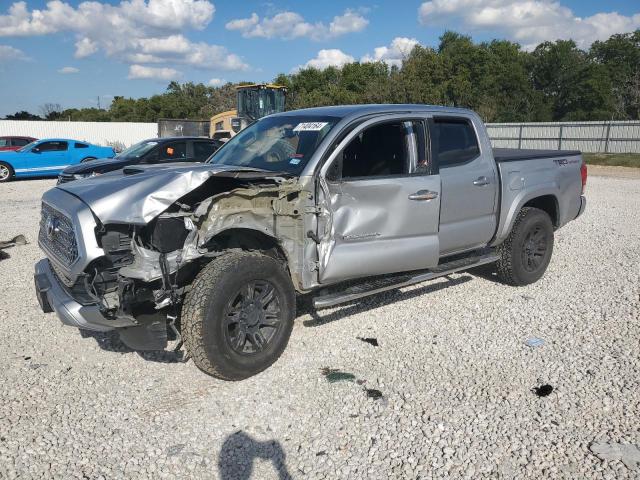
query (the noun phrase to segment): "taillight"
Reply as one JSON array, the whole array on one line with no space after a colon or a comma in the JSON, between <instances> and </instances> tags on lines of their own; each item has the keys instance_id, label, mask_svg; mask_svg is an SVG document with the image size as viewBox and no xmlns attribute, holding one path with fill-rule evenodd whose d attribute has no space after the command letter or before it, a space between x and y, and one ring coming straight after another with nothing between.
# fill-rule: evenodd
<instances>
[{"instance_id":1,"label":"taillight","mask_svg":"<svg viewBox=\"0 0 640 480\"><path fill-rule=\"evenodd\" d=\"M588 174L586 160L585 162L584 158L581 166L581 170L582 190L582 195L583 193L584 195L586 186Z\"/></svg>"}]
</instances>

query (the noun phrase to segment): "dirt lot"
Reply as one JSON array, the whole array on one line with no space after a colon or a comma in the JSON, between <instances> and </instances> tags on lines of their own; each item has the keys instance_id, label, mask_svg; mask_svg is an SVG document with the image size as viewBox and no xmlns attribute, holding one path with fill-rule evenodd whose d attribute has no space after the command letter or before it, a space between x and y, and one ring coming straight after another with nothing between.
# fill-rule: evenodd
<instances>
[{"instance_id":1,"label":"dirt lot","mask_svg":"<svg viewBox=\"0 0 640 480\"><path fill-rule=\"evenodd\" d=\"M602 461L589 450L593 442L640 445L640 179L592 176L588 185L588 207L584 216L557 232L554 256L544 279L523 289L498 284L487 271L466 273L326 311L312 312L306 299L299 301L299 314L288 349L273 367L246 382L228 383L212 379L171 353L141 354L128 350L112 335L82 333L61 325L55 315L40 312L32 288L32 266L41 256L36 244L40 195L55 184L52 180L23 181L0 185L0 240L24 233L31 244L9 250L10 258L0 261L0 319L4 327L0 347L0 478L443 478L639 478L640 468L626 458L628 467L613 455ZM326 367L354 375L331 384L320 370ZM538 396L535 389L547 384L554 388L548 396ZM544 340L542 346L528 347L526 341L534 337ZM380 390L382 398L369 398L365 388ZM378 346L357 339L376 338Z\"/></svg>"}]
</instances>

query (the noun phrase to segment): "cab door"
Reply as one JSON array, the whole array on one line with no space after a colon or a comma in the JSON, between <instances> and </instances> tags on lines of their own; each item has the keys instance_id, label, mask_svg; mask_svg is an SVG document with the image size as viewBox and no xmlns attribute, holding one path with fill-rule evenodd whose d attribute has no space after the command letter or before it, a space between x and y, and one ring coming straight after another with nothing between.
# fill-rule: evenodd
<instances>
[{"instance_id":1,"label":"cab door","mask_svg":"<svg viewBox=\"0 0 640 480\"><path fill-rule=\"evenodd\" d=\"M319 178L319 203L321 211L318 224L319 282L325 284L353 278L422 269L437 265L439 257L438 229L440 205L440 176L431 171L427 147L425 119L390 116L384 119L369 120L355 129L342 140L322 168Z\"/></svg>"},{"instance_id":2,"label":"cab door","mask_svg":"<svg viewBox=\"0 0 640 480\"><path fill-rule=\"evenodd\" d=\"M16 158L17 159L15 171L18 176L29 176L56 175L69 165L68 150L68 141L50 140L38 143L27 152L20 152Z\"/></svg>"},{"instance_id":3,"label":"cab door","mask_svg":"<svg viewBox=\"0 0 640 480\"><path fill-rule=\"evenodd\" d=\"M472 118L453 114L433 117L429 124L433 161L438 167L442 183L440 227L440 247L442 255L453 254L486 246L495 233L497 225L498 175L490 146L480 143Z\"/></svg>"}]
</instances>

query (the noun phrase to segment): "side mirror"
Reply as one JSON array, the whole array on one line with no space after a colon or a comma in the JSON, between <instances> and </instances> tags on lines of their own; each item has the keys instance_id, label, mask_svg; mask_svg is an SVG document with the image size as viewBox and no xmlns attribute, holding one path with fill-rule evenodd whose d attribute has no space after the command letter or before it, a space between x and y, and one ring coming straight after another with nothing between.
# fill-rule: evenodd
<instances>
[{"instance_id":1,"label":"side mirror","mask_svg":"<svg viewBox=\"0 0 640 480\"><path fill-rule=\"evenodd\" d=\"M37 154L41 153L40 148L36 146L37 147L33 147L31 150L32 153L39 153Z\"/></svg>"}]
</instances>

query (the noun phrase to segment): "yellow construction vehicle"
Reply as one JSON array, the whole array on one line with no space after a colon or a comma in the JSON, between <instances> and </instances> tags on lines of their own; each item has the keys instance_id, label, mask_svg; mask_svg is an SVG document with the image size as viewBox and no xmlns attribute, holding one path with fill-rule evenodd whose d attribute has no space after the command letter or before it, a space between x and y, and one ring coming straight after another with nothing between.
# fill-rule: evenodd
<instances>
[{"instance_id":1,"label":"yellow construction vehicle","mask_svg":"<svg viewBox=\"0 0 640 480\"><path fill-rule=\"evenodd\" d=\"M237 93L237 109L223 112L211 117L210 126L210 137L215 139L226 140L232 137L252 122L267 115L284 111L285 107L286 87L273 84L250 84L236 87Z\"/></svg>"}]
</instances>

